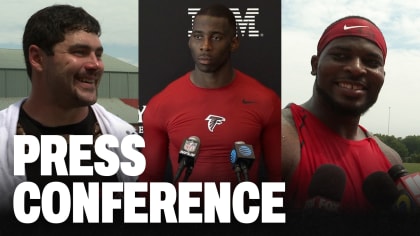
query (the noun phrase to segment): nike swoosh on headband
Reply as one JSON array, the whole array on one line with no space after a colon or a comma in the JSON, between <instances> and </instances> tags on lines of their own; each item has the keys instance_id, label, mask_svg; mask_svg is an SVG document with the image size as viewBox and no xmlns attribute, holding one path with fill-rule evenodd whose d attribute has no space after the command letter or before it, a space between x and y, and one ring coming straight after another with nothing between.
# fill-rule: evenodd
<instances>
[{"instance_id":1,"label":"nike swoosh on headband","mask_svg":"<svg viewBox=\"0 0 420 236\"><path fill-rule=\"evenodd\" d=\"M368 26L364 26L360 25L356 26L348 26L345 24L343 28L343 30L347 30L357 28L369 27Z\"/></svg>"}]
</instances>

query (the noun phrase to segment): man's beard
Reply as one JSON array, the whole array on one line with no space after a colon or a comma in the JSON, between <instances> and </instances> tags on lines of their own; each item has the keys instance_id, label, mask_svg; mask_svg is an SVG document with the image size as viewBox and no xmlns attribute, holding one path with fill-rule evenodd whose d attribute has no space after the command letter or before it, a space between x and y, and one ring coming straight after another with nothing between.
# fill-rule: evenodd
<instances>
[{"instance_id":1,"label":"man's beard","mask_svg":"<svg viewBox=\"0 0 420 236\"><path fill-rule=\"evenodd\" d=\"M369 97L370 98L363 106L357 107L352 107L344 106L335 101L333 98L318 85L317 81L315 81L315 88L319 95L321 99L322 99L329 105L332 110L344 116L360 117L361 116L366 112L368 111L371 106L375 103L376 103L377 98L371 99L373 98Z\"/></svg>"}]
</instances>

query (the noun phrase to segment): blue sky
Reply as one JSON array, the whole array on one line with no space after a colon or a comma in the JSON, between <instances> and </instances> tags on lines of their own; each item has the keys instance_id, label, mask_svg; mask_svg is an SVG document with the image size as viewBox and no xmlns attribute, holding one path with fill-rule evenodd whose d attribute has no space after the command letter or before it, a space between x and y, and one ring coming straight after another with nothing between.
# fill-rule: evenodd
<instances>
[{"instance_id":1,"label":"blue sky","mask_svg":"<svg viewBox=\"0 0 420 236\"><path fill-rule=\"evenodd\" d=\"M101 40L106 54L120 59L138 67L138 36L139 32L138 15L138 0L29 0L6 0L1 2L0 19L1 24L0 31L0 48L22 49L21 45L23 30L27 20L31 15L40 9L53 4L67 4L82 7L100 22L102 29L102 33Z\"/></svg>"},{"instance_id":2,"label":"blue sky","mask_svg":"<svg viewBox=\"0 0 420 236\"><path fill-rule=\"evenodd\" d=\"M281 12L282 22L281 30L282 36L281 48L282 62L282 104L285 105L292 102L300 104L308 100L311 96L314 77L310 75L310 57L316 53L316 48L319 38L326 27L335 20L348 15L360 15L370 19L381 28L387 42L388 52L385 67L386 74L385 81L377 102L361 119L360 124L367 128L370 132L392 135L403 138L409 135L420 135L420 76L419 72L420 64L420 4L415 1L407 1L375 0L371 1L361 0L320 0L316 1L306 0L282 0L282 6Z\"/></svg>"}]
</instances>

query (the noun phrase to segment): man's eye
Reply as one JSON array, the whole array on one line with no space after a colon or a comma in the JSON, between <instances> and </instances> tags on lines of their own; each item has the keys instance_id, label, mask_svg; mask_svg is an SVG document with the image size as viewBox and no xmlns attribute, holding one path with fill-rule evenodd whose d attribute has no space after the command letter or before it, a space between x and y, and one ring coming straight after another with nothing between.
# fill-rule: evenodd
<instances>
[{"instance_id":1,"label":"man's eye","mask_svg":"<svg viewBox=\"0 0 420 236\"><path fill-rule=\"evenodd\" d=\"M193 35L193 38L199 40L203 38L201 35Z\"/></svg>"},{"instance_id":2,"label":"man's eye","mask_svg":"<svg viewBox=\"0 0 420 236\"><path fill-rule=\"evenodd\" d=\"M370 67L373 68L377 68L382 66L383 64L382 65L381 61L377 60L367 60L365 64Z\"/></svg>"},{"instance_id":3,"label":"man's eye","mask_svg":"<svg viewBox=\"0 0 420 236\"><path fill-rule=\"evenodd\" d=\"M342 53L337 53L333 54L333 57L337 59L345 59L346 57L346 55Z\"/></svg>"},{"instance_id":4,"label":"man's eye","mask_svg":"<svg viewBox=\"0 0 420 236\"><path fill-rule=\"evenodd\" d=\"M218 41L223 40L224 36L223 38L223 35L215 34L217 35L213 35L212 38L213 40Z\"/></svg>"},{"instance_id":5,"label":"man's eye","mask_svg":"<svg viewBox=\"0 0 420 236\"><path fill-rule=\"evenodd\" d=\"M83 50L76 50L71 53L77 56L84 56L88 54L89 53Z\"/></svg>"}]
</instances>

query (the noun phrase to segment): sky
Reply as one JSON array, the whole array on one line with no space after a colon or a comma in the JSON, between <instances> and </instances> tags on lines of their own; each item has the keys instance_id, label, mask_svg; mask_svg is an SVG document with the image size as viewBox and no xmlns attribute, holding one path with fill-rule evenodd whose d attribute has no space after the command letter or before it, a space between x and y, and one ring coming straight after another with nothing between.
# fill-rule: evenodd
<instances>
[{"instance_id":1,"label":"sky","mask_svg":"<svg viewBox=\"0 0 420 236\"><path fill-rule=\"evenodd\" d=\"M292 102L299 104L306 102L312 94L314 76L310 75L311 67L310 62L311 56L316 54L316 48L319 38L326 27L339 18L350 15L359 15L371 19L383 32L387 45L388 51L385 64L385 81L376 104L361 117L360 124L367 128L370 132L404 138L410 135L420 135L420 26L420 3L413 1L376 0L371 1L361 0L281 0L281 49L282 63L281 67L282 91L282 106Z\"/></svg>"},{"instance_id":2,"label":"sky","mask_svg":"<svg viewBox=\"0 0 420 236\"><path fill-rule=\"evenodd\" d=\"M0 0L1 9L0 10L0 48L17 49L22 49L21 43L25 25L29 17L37 11L45 7L55 4L68 4L83 8L98 20L101 25L102 33L100 38L104 47L104 53L136 66L138 67L138 41L139 30L138 17L138 0L29 0Z\"/></svg>"}]
</instances>

